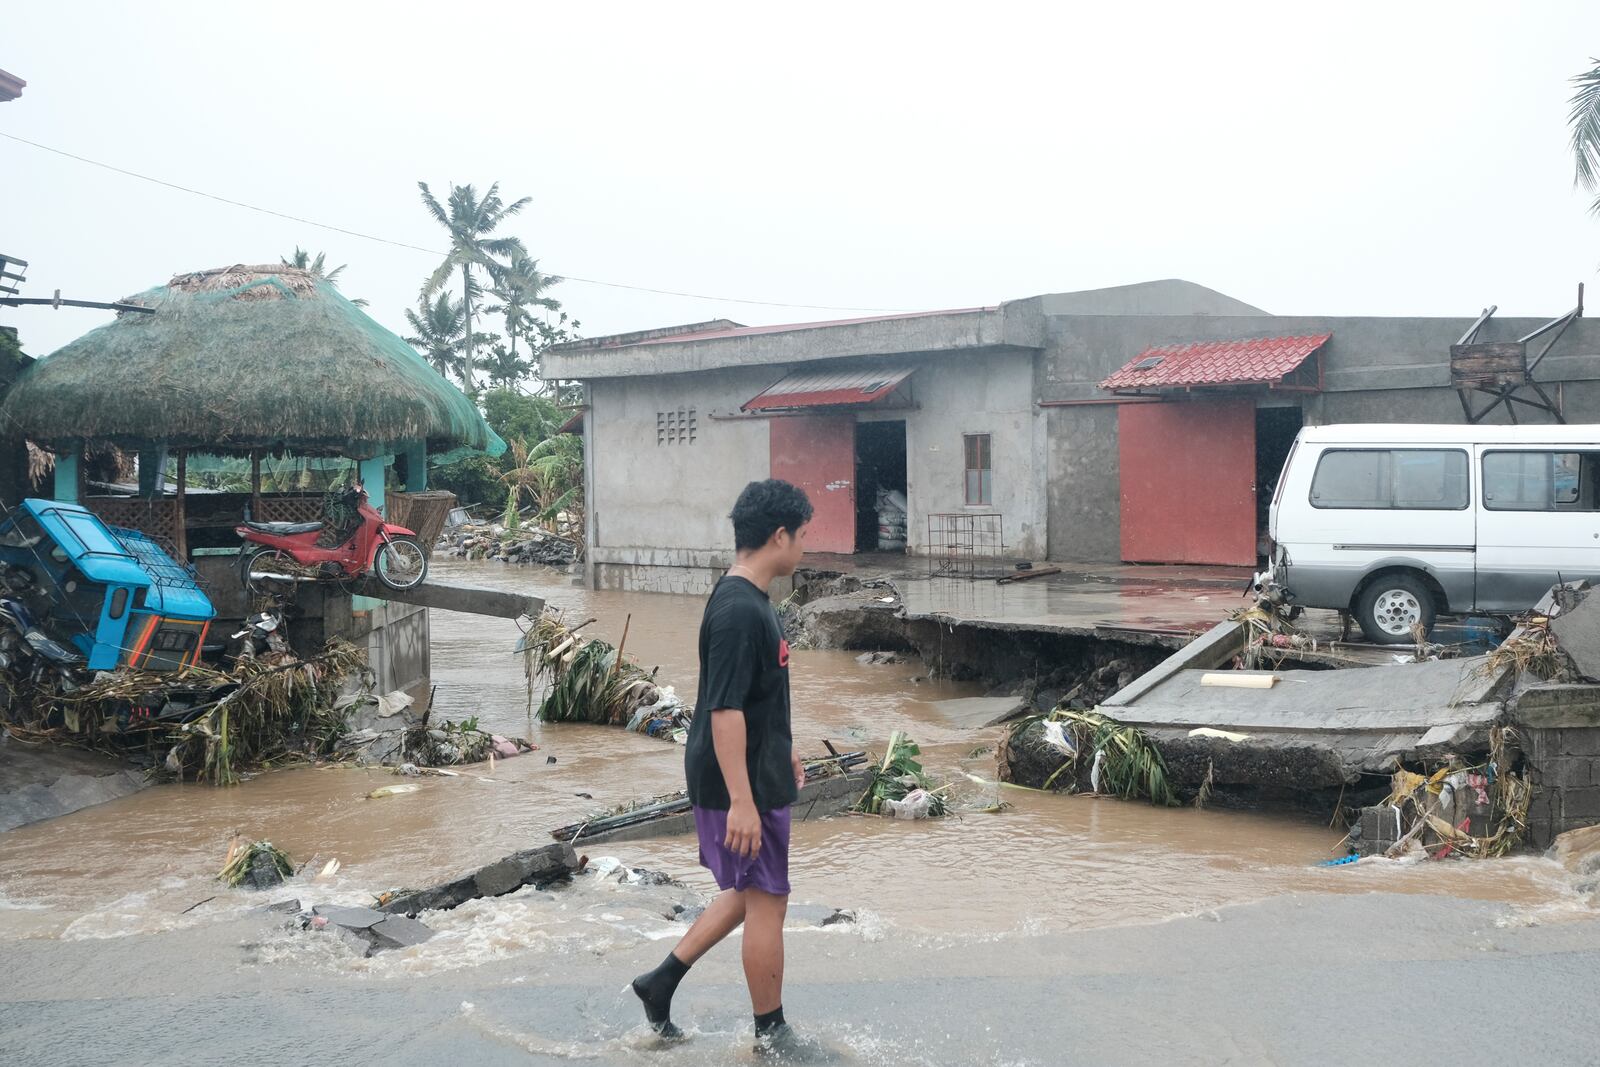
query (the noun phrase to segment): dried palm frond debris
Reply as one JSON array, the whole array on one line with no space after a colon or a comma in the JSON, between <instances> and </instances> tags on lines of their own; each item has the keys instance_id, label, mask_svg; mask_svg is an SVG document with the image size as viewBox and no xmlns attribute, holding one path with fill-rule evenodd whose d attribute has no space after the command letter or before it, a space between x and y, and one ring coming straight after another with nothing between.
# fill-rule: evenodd
<instances>
[{"instance_id":1,"label":"dried palm frond debris","mask_svg":"<svg viewBox=\"0 0 1600 1067\"><path fill-rule=\"evenodd\" d=\"M278 764L327 756L347 729L347 711L335 706L343 681L366 670L365 652L347 643L334 640L317 655L301 659L287 652L242 659L228 672L198 667L175 673L123 671L99 673L87 683L65 692L12 688L6 728L19 738L77 745L125 756L143 754L153 758L157 776L227 785L238 783L242 774Z\"/></svg>"},{"instance_id":2,"label":"dried palm frond debris","mask_svg":"<svg viewBox=\"0 0 1600 1067\"><path fill-rule=\"evenodd\" d=\"M866 814L906 818L943 817L947 812L947 804L944 794L947 787L934 787L917 758L920 753L920 747L901 731L894 731L891 735L884 757L872 770L872 780L853 810Z\"/></svg>"},{"instance_id":3,"label":"dried palm frond debris","mask_svg":"<svg viewBox=\"0 0 1600 1067\"><path fill-rule=\"evenodd\" d=\"M537 710L539 720L552 723L585 723L620 726L653 736L682 741L694 710L680 700L672 687L656 684L657 668L647 671L625 656L626 628L620 645L614 646L604 640L583 638L578 633L595 619L568 628L554 612L544 612L525 634L521 646L530 700L538 685L548 682L548 688Z\"/></svg>"},{"instance_id":4,"label":"dried palm frond debris","mask_svg":"<svg viewBox=\"0 0 1600 1067\"><path fill-rule=\"evenodd\" d=\"M1560 680L1571 674L1570 662L1550 627L1550 620L1547 616L1534 614L1524 617L1512 635L1489 652L1480 670L1486 675L1497 674L1509 667L1519 674L1530 674L1545 680Z\"/></svg>"}]
</instances>

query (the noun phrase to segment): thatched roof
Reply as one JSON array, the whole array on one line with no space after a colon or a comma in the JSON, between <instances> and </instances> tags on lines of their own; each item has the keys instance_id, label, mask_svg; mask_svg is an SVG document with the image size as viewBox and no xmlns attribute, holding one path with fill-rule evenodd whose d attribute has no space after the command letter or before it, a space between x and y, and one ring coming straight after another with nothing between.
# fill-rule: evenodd
<instances>
[{"instance_id":1,"label":"thatched roof","mask_svg":"<svg viewBox=\"0 0 1600 1067\"><path fill-rule=\"evenodd\" d=\"M149 443L208 450L285 449L368 457L396 443L425 439L433 452L464 446L500 453L505 448L471 402L410 347L345 299L330 284L301 269L281 265L237 266L176 276L167 284L128 299L157 309L154 314L121 313L116 321L85 334L25 371L0 407L0 420L47 446L88 438L133 447Z\"/></svg>"}]
</instances>

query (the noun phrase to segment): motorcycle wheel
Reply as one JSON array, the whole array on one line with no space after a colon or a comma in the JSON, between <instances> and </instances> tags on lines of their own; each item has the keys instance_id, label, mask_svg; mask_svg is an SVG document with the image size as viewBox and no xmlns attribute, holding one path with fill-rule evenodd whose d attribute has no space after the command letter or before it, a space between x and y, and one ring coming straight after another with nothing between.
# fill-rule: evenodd
<instances>
[{"instance_id":1,"label":"motorcycle wheel","mask_svg":"<svg viewBox=\"0 0 1600 1067\"><path fill-rule=\"evenodd\" d=\"M254 596L280 596L293 586L293 578L277 580L268 577L256 578L252 574L279 573L291 573L298 566L292 557L278 548L261 548L244 556L241 561L241 581L247 591Z\"/></svg>"},{"instance_id":2,"label":"motorcycle wheel","mask_svg":"<svg viewBox=\"0 0 1600 1067\"><path fill-rule=\"evenodd\" d=\"M411 537L392 537L380 548L374 562L374 570L379 581L388 588L399 591L415 588L425 580L428 569L428 559L419 542Z\"/></svg>"}]
</instances>

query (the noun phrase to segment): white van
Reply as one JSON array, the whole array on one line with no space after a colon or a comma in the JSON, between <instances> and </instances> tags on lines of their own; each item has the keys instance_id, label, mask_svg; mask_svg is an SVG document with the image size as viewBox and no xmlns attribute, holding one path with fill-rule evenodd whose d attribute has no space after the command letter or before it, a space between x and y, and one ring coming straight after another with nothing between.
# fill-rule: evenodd
<instances>
[{"instance_id":1,"label":"white van","mask_svg":"<svg viewBox=\"0 0 1600 1067\"><path fill-rule=\"evenodd\" d=\"M1410 643L1414 624L1431 629L1438 614L1504 615L1529 610L1558 580L1600 579L1600 426L1499 426L1384 424L1308 427L1298 433L1271 504L1269 580L1289 592L1292 604L1348 611L1371 641L1382 643Z\"/></svg>"}]
</instances>

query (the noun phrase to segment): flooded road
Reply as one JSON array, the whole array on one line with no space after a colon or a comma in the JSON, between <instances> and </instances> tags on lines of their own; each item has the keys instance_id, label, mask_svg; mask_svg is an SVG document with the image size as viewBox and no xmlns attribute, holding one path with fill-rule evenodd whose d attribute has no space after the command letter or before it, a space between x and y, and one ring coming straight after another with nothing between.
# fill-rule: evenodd
<instances>
[{"instance_id":1,"label":"flooded road","mask_svg":"<svg viewBox=\"0 0 1600 1067\"><path fill-rule=\"evenodd\" d=\"M361 903L383 888L424 884L549 840L548 830L615 806L682 788L681 747L613 728L530 723L520 658L510 652L519 632L512 622L435 611L432 619L437 718L477 718L486 729L531 737L539 751L459 778L426 779L417 793L369 801L367 792L396 780L387 771L337 766L271 771L233 790L173 784L0 836L0 937L104 938L189 926L233 914L258 898L219 888L213 878L233 833L272 841L300 862L338 858L344 867L332 882L300 895ZM1002 796L1008 811L913 824L847 817L797 825L793 843L794 899L861 911L879 928L925 938L986 937L1151 922L1294 892L1441 894L1561 910L1578 906L1563 871L1542 858L1522 857L1491 863L1372 863L1329 869L1314 866L1332 855L1340 833L1298 817L1182 810L965 783L966 799ZM937 702L978 695L969 684L925 681L921 664L863 665L846 652L796 651L792 671L796 738L805 751L821 753L824 737L845 747L878 748L898 728L922 744L926 766L939 777L971 775L993 782L999 728L968 730L945 721ZM629 617L627 651L692 698L696 681L695 640L702 600L682 596L588 592L550 571L440 561L438 578L538 593L575 621L597 617L589 632L616 641ZM668 873L703 892L712 891L688 838L590 849ZM477 919L510 905L495 902L473 912ZM565 920L543 915L536 927Z\"/></svg>"}]
</instances>

